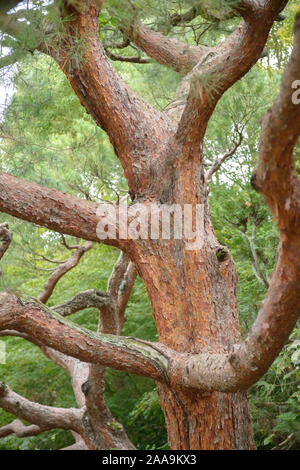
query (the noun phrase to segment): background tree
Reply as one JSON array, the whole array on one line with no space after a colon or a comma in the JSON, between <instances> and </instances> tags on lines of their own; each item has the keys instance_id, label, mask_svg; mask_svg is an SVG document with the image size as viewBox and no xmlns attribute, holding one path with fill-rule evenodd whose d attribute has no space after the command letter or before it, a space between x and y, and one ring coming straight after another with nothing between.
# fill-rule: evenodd
<instances>
[{"instance_id":1,"label":"background tree","mask_svg":"<svg viewBox=\"0 0 300 470\"><path fill-rule=\"evenodd\" d=\"M261 188L284 236L291 235L288 244L284 243L268 295L251 332L240 348L232 351L233 343L240 343L236 311L236 290L234 269L230 255L217 241L211 227L208 209L207 186L214 172L241 144L244 121L233 122L233 144L225 154L212 161L204 159L201 150L206 126L218 100L225 90L246 73L260 56L273 22L283 6L282 2L266 2L261 6L261 23L253 19L256 5L238 2L229 9L221 5L217 13L236 24L236 15L242 15L245 21L218 47L188 48L166 36L155 34L138 22L135 9L128 11L126 2L119 7L118 30L130 41L160 63L184 73L195 67L181 82L174 102L163 112L156 111L131 92L110 67L99 42L96 21L99 14L92 3L89 10L82 11L78 5L59 10L62 15L71 14L71 18L53 25L54 9L49 16L49 27L37 9L31 10L30 28L16 20L16 14L3 17L3 29L27 50L36 48L51 54L61 66L82 103L101 127L108 133L123 167L133 201L145 201L191 203L201 202L206 205L205 225L207 234L206 247L199 252L185 252L183 245L160 241L149 247L141 239L137 243L109 240L130 255L141 275L152 303L160 343L151 345L124 339L110 343L102 336L92 337L84 331L74 330L64 321L59 328L68 337L76 335L76 345L82 349L75 351L73 341L61 342L58 333L58 319L47 311L47 331L43 329L43 316L46 312L32 302L25 303L16 322L9 317L9 308L19 302L12 294L4 294L2 311L3 327L12 326L23 333L33 326L45 344L86 361L124 369L134 372L147 375L159 381L160 396L166 417L171 446L179 448L248 448L253 446L249 423L246 395L242 391L262 375L278 353L294 326L298 313L292 302L296 302L298 274L295 265L288 261L291 248L294 262L297 249L297 236L287 223L294 218L294 193L288 193L291 206L282 213L278 204L287 199L285 191L296 187L293 182L276 195L282 199L274 202L267 183L276 177L276 165ZM1 209L5 212L61 232L95 241L96 222L94 206L46 189L2 175ZM291 84L297 69L297 26L294 53L284 77L284 85L274 107L271 122L267 128L278 158L282 158L277 123L274 119L277 105L279 119L291 124L286 132L295 145L299 130L299 109L291 103ZM249 244L256 277L263 280L257 252L253 243L254 232L247 234L247 224L240 219L233 221ZM255 229L262 221L262 216L252 207L251 220ZM172 16L167 25L159 25L166 35L180 18ZM260 158L269 162L268 144L262 139ZM255 184L258 189L266 166L259 166ZM205 14L215 24L215 9L208 8ZM107 7L110 17L117 9L110 2ZM22 187L21 201L11 195ZM227 420L224 427L217 425L225 416ZM274 308L274 294L281 297ZM37 324L33 311L41 316ZM200 12L192 9L192 18ZM46 28L46 40L40 25ZM10 57L13 62L16 57L14 51ZM118 113L111 113L111 109L118 109ZM270 319L268 307L273 311ZM139 57L129 61L141 61ZM281 142L288 136L283 134ZM276 276L282 280L276 283Z\"/></svg>"}]
</instances>

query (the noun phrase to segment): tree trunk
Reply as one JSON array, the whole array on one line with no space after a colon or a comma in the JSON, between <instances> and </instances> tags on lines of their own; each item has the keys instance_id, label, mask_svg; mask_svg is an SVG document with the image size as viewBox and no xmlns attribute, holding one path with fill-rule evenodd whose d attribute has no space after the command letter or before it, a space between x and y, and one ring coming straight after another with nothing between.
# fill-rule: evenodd
<instances>
[{"instance_id":1,"label":"tree trunk","mask_svg":"<svg viewBox=\"0 0 300 470\"><path fill-rule=\"evenodd\" d=\"M222 254L225 258L217 257L218 245L212 231L201 252L182 250L182 244L174 242L162 247L161 241L156 245L157 255L153 257L154 243L150 252L144 246L143 261L139 263L141 276L144 282L152 304L160 342L181 353L222 353L230 351L235 343L240 343L240 331L236 300L237 288L237 277L230 253ZM246 393L241 392L230 394L215 392L211 394L176 388L171 383L171 388L160 384L159 393L167 424L170 445L172 449L254 449L254 444L251 426L251 421Z\"/></svg>"},{"instance_id":2,"label":"tree trunk","mask_svg":"<svg viewBox=\"0 0 300 470\"><path fill-rule=\"evenodd\" d=\"M152 305L160 343L150 343L130 338L120 338L116 335L94 335L80 328L76 329L33 302L24 301L6 292L0 300L2 327L28 333L35 332L41 341L63 353L93 364L92 373L98 364L147 376L159 381L159 392L168 430L170 446L174 449L254 449L254 443L246 390L265 373L285 343L299 316L299 267L295 260L299 259L299 197L300 191L293 158L293 150L299 136L300 108L292 101L290 92L298 76L300 39L300 16L296 16L294 49L284 76L280 93L274 105L263 118L258 164L252 183L263 195L278 225L281 238L278 261L265 301L247 339L242 343L237 306L237 276L231 255L216 239L210 219L207 186L211 175L205 174L202 149L206 128L218 101L225 92L249 71L261 55L275 18L286 4L285 0L267 0L263 2L238 2L233 11L244 19L224 42L213 48L201 47L188 48L174 39L152 31L133 21L126 30L127 37L156 61L186 74L178 88L175 98L163 112L157 111L132 91L111 66L99 37L98 19L100 1L67 5L65 13L71 18L64 27L65 39L51 47L39 39L36 48L52 56L64 71L72 87L82 104L98 125L106 131L124 170L133 203L156 204L159 209L160 204L203 205L204 245L189 252L184 240L142 240L108 239L105 243L117 246L130 256L144 282ZM96 226L99 220L96 205L2 174L0 192L1 211L66 234L98 242ZM25 36L19 23L4 15L5 32L19 39ZM79 66L74 47L78 38L85 38L83 56ZM102 374L94 382L95 390L104 389ZM58 409L54 425L66 426ZM86 398L92 410L97 398L91 394ZM9 393L2 383L2 392L7 403ZM25 400L26 413L20 416L27 419L29 403ZM80 427L77 419L73 430L77 432ZM217 168L221 160L217 159L212 169ZM123 321L117 321L118 334Z\"/></svg>"},{"instance_id":3,"label":"tree trunk","mask_svg":"<svg viewBox=\"0 0 300 470\"><path fill-rule=\"evenodd\" d=\"M202 204L204 208L203 213L204 238L201 250L187 250L184 240L139 240L133 246L131 256L145 285L152 305L159 338L159 342L181 353L229 353L241 340L241 334L237 302L237 276L233 260L228 250L220 245L216 238L211 222L208 201L208 190L205 184L203 166L200 157L196 165L190 163L188 155L193 151L189 148L180 159L180 164L175 170L174 185L169 187L167 198L165 188L161 185L159 200L171 204ZM165 415L171 449L255 449L247 392L227 393L214 392L209 394L196 390L180 388L173 383L168 386L159 384L159 393L162 407ZM168 181L172 180L168 174Z\"/></svg>"}]
</instances>

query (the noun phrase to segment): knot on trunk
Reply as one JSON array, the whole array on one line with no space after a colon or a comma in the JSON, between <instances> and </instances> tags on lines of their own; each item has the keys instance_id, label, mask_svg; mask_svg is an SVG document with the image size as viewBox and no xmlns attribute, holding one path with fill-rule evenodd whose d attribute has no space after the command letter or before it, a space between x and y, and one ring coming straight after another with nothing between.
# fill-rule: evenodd
<instances>
[{"instance_id":1,"label":"knot on trunk","mask_svg":"<svg viewBox=\"0 0 300 470\"><path fill-rule=\"evenodd\" d=\"M219 262L221 262L225 261L228 257L229 253L227 249L223 247L216 249L216 256Z\"/></svg>"}]
</instances>

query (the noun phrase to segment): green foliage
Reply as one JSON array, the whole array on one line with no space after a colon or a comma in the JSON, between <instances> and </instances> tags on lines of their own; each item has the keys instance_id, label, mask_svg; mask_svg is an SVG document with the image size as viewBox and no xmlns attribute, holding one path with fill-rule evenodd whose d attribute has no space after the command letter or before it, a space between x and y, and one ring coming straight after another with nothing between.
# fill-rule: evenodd
<instances>
[{"instance_id":1,"label":"green foliage","mask_svg":"<svg viewBox=\"0 0 300 470\"><path fill-rule=\"evenodd\" d=\"M291 336L290 341L285 347L263 378L256 383L252 388L250 397L251 408L254 424L254 428L256 440L259 447L268 449L272 448L285 449L294 448L299 449L300 441L300 359L300 333L298 328Z\"/></svg>"},{"instance_id":2,"label":"green foliage","mask_svg":"<svg viewBox=\"0 0 300 470\"><path fill-rule=\"evenodd\" d=\"M129 430L134 430L134 435L140 449L168 449L167 436L165 427L164 418L160 405L159 397L156 390L151 390L150 392L146 392L137 403L129 415ZM151 423L151 428L149 427L149 423Z\"/></svg>"},{"instance_id":3,"label":"green foliage","mask_svg":"<svg viewBox=\"0 0 300 470\"><path fill-rule=\"evenodd\" d=\"M6 381L14 391L33 401L52 406L57 406L72 407L76 406L71 387L70 381L66 373L51 361L47 359L40 353L38 349L22 339L16 338L6 338L6 364L0 364L0 377ZM28 438L20 439L13 435L0 440L0 450L14 450L18 449L23 450L30 449L34 450L43 449L58 449L71 444L73 439L70 433L60 430L53 430L33 438ZM12 421L15 417L1 410L0 413L0 426Z\"/></svg>"}]
</instances>

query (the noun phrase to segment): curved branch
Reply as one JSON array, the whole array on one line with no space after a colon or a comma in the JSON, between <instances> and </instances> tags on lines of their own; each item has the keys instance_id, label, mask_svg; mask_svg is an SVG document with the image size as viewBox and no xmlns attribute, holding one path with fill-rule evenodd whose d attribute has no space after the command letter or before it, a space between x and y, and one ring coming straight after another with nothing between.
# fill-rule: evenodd
<instances>
[{"instance_id":1,"label":"curved branch","mask_svg":"<svg viewBox=\"0 0 300 470\"><path fill-rule=\"evenodd\" d=\"M83 412L77 409L71 409L58 408L37 404L27 399L12 391L7 385L0 382L0 405L4 410L17 416L45 430L57 428L72 430L79 432L82 430L81 423Z\"/></svg>"},{"instance_id":2,"label":"curved branch","mask_svg":"<svg viewBox=\"0 0 300 470\"><path fill-rule=\"evenodd\" d=\"M35 336L43 344L82 361L106 366L149 377L159 381L167 381L167 359L162 345L155 345L138 339L101 334L97 334L73 324L34 299L20 294L16 295L8 292L2 292L0 296L0 330L15 330L25 333L30 337Z\"/></svg>"},{"instance_id":3,"label":"curved branch","mask_svg":"<svg viewBox=\"0 0 300 470\"><path fill-rule=\"evenodd\" d=\"M61 278L68 272L77 266L82 256L88 251L92 248L93 244L90 242L86 242L86 243L78 247L76 251L72 254L70 258L56 268L46 283L43 292L39 295L38 300L45 304L52 294L56 285Z\"/></svg>"},{"instance_id":4,"label":"curved branch","mask_svg":"<svg viewBox=\"0 0 300 470\"><path fill-rule=\"evenodd\" d=\"M168 18L169 23L173 26L178 26L179 24L189 22L196 18L200 13L199 9L195 6L193 6L193 7L186 11L185 13L181 14L176 13L171 15L169 19Z\"/></svg>"},{"instance_id":5,"label":"curved branch","mask_svg":"<svg viewBox=\"0 0 300 470\"><path fill-rule=\"evenodd\" d=\"M272 212L282 234L299 231L299 217L300 203L299 198L300 184L296 173L293 152L300 133L300 106L296 97L296 90L294 84L298 83L300 66L300 13L296 18L294 30L294 44L290 60L283 75L280 92L274 104L263 117L259 151L259 157L257 167L252 178L252 184L257 191L261 193Z\"/></svg>"},{"instance_id":6,"label":"curved branch","mask_svg":"<svg viewBox=\"0 0 300 470\"><path fill-rule=\"evenodd\" d=\"M125 21L120 28L124 35L151 58L160 64L173 69L175 71L181 73L187 73L191 70L202 60L208 55L212 48L204 46L201 47L188 45L179 41L174 38L165 36L159 32L155 32L143 25L141 21L132 19L132 22Z\"/></svg>"},{"instance_id":7,"label":"curved branch","mask_svg":"<svg viewBox=\"0 0 300 470\"><path fill-rule=\"evenodd\" d=\"M100 127L106 131L114 148L115 152L121 163L130 188L134 192L150 182L146 181L151 177L149 162L153 154L157 154L162 147L161 136L161 128L165 129L166 135L171 132L171 123L165 115L147 103L130 88L115 71L109 61L104 48L99 39L98 8L93 0L91 0L84 13L77 13L70 4L66 11L66 15L72 15L72 19L65 22L65 31L66 41L51 48L41 46L40 50L50 55L54 58L66 75L72 88L79 98L82 105ZM74 51L74 44L84 43L79 60L74 60L74 55L78 55L78 51Z\"/></svg>"},{"instance_id":8,"label":"curved branch","mask_svg":"<svg viewBox=\"0 0 300 470\"><path fill-rule=\"evenodd\" d=\"M2 243L0 247L0 261L1 259L9 247L13 237L11 232L8 229L8 224L6 223L2 223L4 224L0 224L0 240Z\"/></svg>"},{"instance_id":9,"label":"curved branch","mask_svg":"<svg viewBox=\"0 0 300 470\"><path fill-rule=\"evenodd\" d=\"M8 424L1 427L0 430L0 438L1 438L14 434L18 437L22 438L27 437L35 436L40 434L46 430L36 425L30 425L28 426L23 424L20 420L16 419L15 420Z\"/></svg>"},{"instance_id":10,"label":"curved branch","mask_svg":"<svg viewBox=\"0 0 300 470\"><path fill-rule=\"evenodd\" d=\"M166 36L147 27L137 18L137 12L131 3L128 4L128 16L131 15L130 19L123 20L120 29L126 37L150 57L160 64L168 67L179 73L189 73L199 62L203 62L215 48L204 46L193 46L179 41L174 38ZM173 14L168 19L168 23L172 26L176 26L181 23L190 21L199 15L211 22L218 21L222 19L228 19L239 14L229 2L228 7L218 8L212 8L207 1L204 5L201 1L195 1L193 7L183 14ZM239 7L241 10L247 1L239 1Z\"/></svg>"},{"instance_id":11,"label":"curved branch","mask_svg":"<svg viewBox=\"0 0 300 470\"><path fill-rule=\"evenodd\" d=\"M293 99L293 82L298 79L300 67L300 13L296 18L294 30L294 44L292 54L283 76L280 92L273 106L264 116L262 124L258 164L253 182L257 190L262 193L278 224L280 239L278 261L257 318L244 342L236 347L232 353L225 355L201 355L192 357L186 362L184 357L175 375L183 377L183 384L197 388L206 387L210 383L211 390L230 391L247 388L257 381L268 369L288 339L300 314L300 184L296 175L293 157L293 149L300 134L300 104Z\"/></svg>"},{"instance_id":12,"label":"curved branch","mask_svg":"<svg viewBox=\"0 0 300 470\"><path fill-rule=\"evenodd\" d=\"M64 317L74 314L79 311L90 308L94 308L101 309L108 306L111 302L110 298L107 294L97 290L93 289L91 290L83 291L77 294L71 299L63 303L51 308Z\"/></svg>"},{"instance_id":13,"label":"curved branch","mask_svg":"<svg viewBox=\"0 0 300 470\"><path fill-rule=\"evenodd\" d=\"M205 176L207 183L209 183L214 173L216 173L225 161L232 157L236 152L240 146L243 140L243 136L242 132L238 132L238 139L235 143L232 149L227 152L221 157L213 162L212 163L211 168L207 171Z\"/></svg>"},{"instance_id":14,"label":"curved branch","mask_svg":"<svg viewBox=\"0 0 300 470\"><path fill-rule=\"evenodd\" d=\"M224 42L218 46L203 60L197 64L188 76L184 80L181 86L181 94L185 99L176 104L178 108L177 113L179 120L177 139L184 142L188 138L189 142L197 144L203 140L207 125L217 103L226 90L245 75L258 60L264 48L269 32L282 5L282 0L265 0L261 2L243 2L240 13L244 20ZM171 110L174 115L174 109Z\"/></svg>"},{"instance_id":15,"label":"curved branch","mask_svg":"<svg viewBox=\"0 0 300 470\"><path fill-rule=\"evenodd\" d=\"M150 163L152 156L158 154L163 145L161 141L161 129L164 128L166 135L171 133L171 122L168 117L147 103L130 88L115 71L111 64L99 39L99 31L98 16L102 2L91 0L86 4L81 4L82 8L76 9L76 2L65 2L64 17L61 23L63 30L56 35L52 25L49 32L58 40L54 43L47 40L49 27L47 21L38 26L17 21L15 15L0 15L0 28L18 40L22 46L24 50L38 50L50 56L56 61L67 77L71 86L86 110L100 127L108 134L110 140L121 163L132 192L136 192L145 185L148 187L151 176ZM30 37L30 44L26 44L26 37Z\"/></svg>"},{"instance_id":16,"label":"curved branch","mask_svg":"<svg viewBox=\"0 0 300 470\"><path fill-rule=\"evenodd\" d=\"M117 54L114 53L105 48L105 51L107 55L111 60L116 61L132 63L141 64L148 64L152 62L149 59L138 56L124 56Z\"/></svg>"},{"instance_id":17,"label":"curved branch","mask_svg":"<svg viewBox=\"0 0 300 470\"><path fill-rule=\"evenodd\" d=\"M83 440L80 440L69 446L65 448L60 449L60 450L64 451L68 451L81 450L79 451L85 450L89 450L87 446L86 445Z\"/></svg>"},{"instance_id":18,"label":"curved branch","mask_svg":"<svg viewBox=\"0 0 300 470\"><path fill-rule=\"evenodd\" d=\"M45 346L36 339L32 340L28 335L14 330L1 330L0 335L21 337L36 344L41 350L44 355L64 369L70 375L74 394L79 408L87 410L81 420L82 427L80 435L76 432L72 431L76 443L69 448L62 450L79 450L83 446L85 450L89 445L90 448L105 449L113 448L124 449L130 449L134 448L125 433L122 426L114 420L106 404L104 392L105 390L105 368L96 364L89 364L64 354L49 347ZM4 427L3 433L8 433L10 428ZM111 424L113 421L116 425L116 429L112 428ZM42 430L36 429L37 433L45 431L44 427Z\"/></svg>"}]
</instances>

